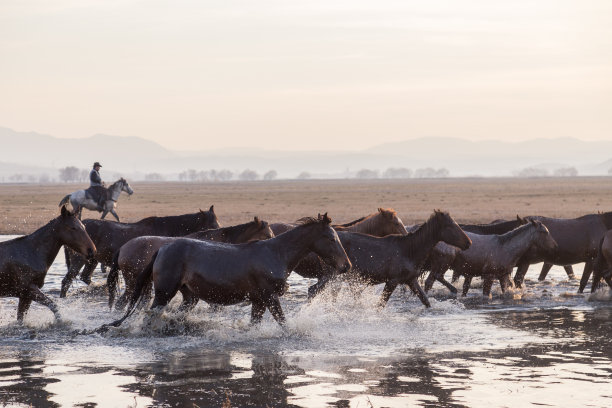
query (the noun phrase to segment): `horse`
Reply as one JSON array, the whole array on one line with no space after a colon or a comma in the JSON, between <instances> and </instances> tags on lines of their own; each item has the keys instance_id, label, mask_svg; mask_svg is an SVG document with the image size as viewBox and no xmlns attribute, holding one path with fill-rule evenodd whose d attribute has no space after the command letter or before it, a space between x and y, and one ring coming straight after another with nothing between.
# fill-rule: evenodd
<instances>
[{"instance_id":1,"label":"horse","mask_svg":"<svg viewBox=\"0 0 612 408\"><path fill-rule=\"evenodd\" d=\"M612 230L608 230L599 243L598 253L593 264L593 279L591 289L592 293L596 291L599 286L603 278L612 290Z\"/></svg>"},{"instance_id":2,"label":"horse","mask_svg":"<svg viewBox=\"0 0 612 408\"><path fill-rule=\"evenodd\" d=\"M348 278L357 278L361 282L372 285L385 283L379 304L382 308L386 305L391 295L399 284L406 284L426 307L431 307L430 302L418 282L422 265L435 245L441 241L463 249L469 248L471 244L470 239L447 212L435 210L428 220L415 231L406 235L391 235L384 237L375 237L363 234L348 232L339 232L338 235L353 266Z\"/></svg>"},{"instance_id":3,"label":"horse","mask_svg":"<svg viewBox=\"0 0 612 408\"><path fill-rule=\"evenodd\" d=\"M600 241L607 231L612 228L612 212L590 214L572 219L552 218L540 216L530 216L525 218L539 220L549 229L550 233L559 246L554 251L545 251L534 247L519 260L514 280L516 286L520 288L530 264L541 262L562 266L585 262L585 266L581 278L578 293L583 293L592 272L594 259L597 255Z\"/></svg>"},{"instance_id":4,"label":"horse","mask_svg":"<svg viewBox=\"0 0 612 408\"><path fill-rule=\"evenodd\" d=\"M315 252L336 268L345 271L351 268L351 264L326 213L322 217L305 219L295 228L271 239L241 244L230 244L181 238L160 248L138 278L136 288L131 297L129 309L122 318L100 329L119 325L133 313L148 281L153 280L155 296L151 309L164 307L180 290L183 296L182 309L189 310L198 298L210 303L225 305L235 304L247 300L251 301L251 324L260 323L267 308L278 323L283 327L285 319L279 300L284 293L287 279L292 270L303 257L310 252Z\"/></svg>"},{"instance_id":5,"label":"horse","mask_svg":"<svg viewBox=\"0 0 612 408\"><path fill-rule=\"evenodd\" d=\"M179 239L175 237L149 236L141 236L132 239L123 245L114 255L111 269L107 278L107 284L109 292L109 305L111 309L114 302L119 270L121 270L125 283L125 291L117 303L116 308L120 309L124 307L133 291L137 277L149 263L154 253L164 245ZM263 240L275 237L268 223L256 217L251 222L234 226L195 232L184 237L188 238L237 244L258 240Z\"/></svg>"},{"instance_id":6,"label":"horse","mask_svg":"<svg viewBox=\"0 0 612 408\"><path fill-rule=\"evenodd\" d=\"M145 235L170 236L181 236L198 231L220 227L212 205L208 211L201 211L191 214L160 217L155 216L146 218L134 223L124 223L101 220L88 219L83 221L86 229L98 249L94 259L86 260L81 255L66 249L66 256L68 260L69 269L62 281L60 297L65 297L73 279L77 276L82 267L86 265L80 277L88 285L91 281L91 276L98 262L111 265L115 252L130 239Z\"/></svg>"},{"instance_id":7,"label":"horse","mask_svg":"<svg viewBox=\"0 0 612 408\"><path fill-rule=\"evenodd\" d=\"M359 232L380 237L393 234L398 234L407 235L406 228L394 209L378 208L378 211L345 224L335 224L331 226L337 231L346 231ZM271 227L275 235L283 233L295 227L298 223L272 223Z\"/></svg>"},{"instance_id":8,"label":"horse","mask_svg":"<svg viewBox=\"0 0 612 408\"><path fill-rule=\"evenodd\" d=\"M455 272L465 276L462 296L466 296L473 276L483 276L484 281L483 288L483 295L488 296L490 292L494 278L499 279L503 293L512 284L510 278L512 270L520 258L531 248L535 246L544 250L555 250L557 245L546 227L539 221L532 220L504 234L492 234L486 235L466 232L472 243L469 249L463 250L450 251L446 248L435 247L431 255L431 271L425 283L425 292L430 290L436 278L443 276L445 271L450 267Z\"/></svg>"},{"instance_id":9,"label":"horse","mask_svg":"<svg viewBox=\"0 0 612 408\"><path fill-rule=\"evenodd\" d=\"M47 272L63 244L89 258L95 255L96 248L79 219L62 205L61 214L31 234L0 243L0 297L18 297L17 320L21 324L33 300L49 308L53 313L56 319L60 319L58 308L54 301L41 292Z\"/></svg>"},{"instance_id":10,"label":"horse","mask_svg":"<svg viewBox=\"0 0 612 408\"><path fill-rule=\"evenodd\" d=\"M331 226L338 232L345 231L356 232L381 237L394 234L407 235L406 228L394 209L390 209L378 208L377 212L350 222L345 224L335 224ZM308 297L312 298L326 285L328 280L337 272L324 262L315 254L309 254L297 265L294 271L302 277L313 279L317 279L317 282L308 288ZM271 226L276 236L293 228L296 224L279 223L274 223Z\"/></svg>"},{"instance_id":11,"label":"horse","mask_svg":"<svg viewBox=\"0 0 612 408\"><path fill-rule=\"evenodd\" d=\"M127 193L128 195L132 195L134 191L129 185L129 183L123 178L121 178L106 188L106 199L103 206L101 219L104 219L106 215L110 212L119 223L119 217L115 210L117 201L122 191ZM62 206L70 202L74 212L81 218L82 209L86 208L93 211L98 211L98 203L87 194L86 190L81 189L67 195L60 201L59 206Z\"/></svg>"}]
</instances>

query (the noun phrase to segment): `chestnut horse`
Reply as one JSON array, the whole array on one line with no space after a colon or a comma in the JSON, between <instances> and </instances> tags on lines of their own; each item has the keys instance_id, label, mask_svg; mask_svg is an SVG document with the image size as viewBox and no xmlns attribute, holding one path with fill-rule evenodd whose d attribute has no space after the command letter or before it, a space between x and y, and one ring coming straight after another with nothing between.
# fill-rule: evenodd
<instances>
[{"instance_id":1,"label":"chestnut horse","mask_svg":"<svg viewBox=\"0 0 612 408\"><path fill-rule=\"evenodd\" d=\"M62 245L66 245L84 256L89 258L94 256L96 248L78 217L62 206L61 215L34 232L28 235L0 243L0 297L19 297L17 320L21 323L32 302L35 301L49 308L54 314L56 319L60 318L57 306L52 300L40 291L43 285L47 272L57 255Z\"/></svg>"},{"instance_id":2,"label":"chestnut horse","mask_svg":"<svg viewBox=\"0 0 612 408\"><path fill-rule=\"evenodd\" d=\"M107 279L109 294L109 308L113 305L115 296L119 270L121 270L126 286L124 293L118 301L116 306L118 310L124 307L134 289L137 276L141 273L145 266L149 264L154 253L163 246L178 239L177 237L141 236L130 240L121 247L114 256L112 266ZM195 239L237 244L272 238L274 234L267 222L256 217L251 222L234 226L195 232L184 237Z\"/></svg>"},{"instance_id":3,"label":"chestnut horse","mask_svg":"<svg viewBox=\"0 0 612 408\"><path fill-rule=\"evenodd\" d=\"M260 322L267 308L278 323L282 325L286 321L278 298L284 294L287 278L291 271L304 256L310 252L315 252L336 268L343 270L350 270L351 264L331 224L331 219L326 215L306 220L293 229L271 239L242 244L229 244L181 238L159 249L150 263L140 275L127 312L124 317L110 324L110 326L118 326L133 313L145 287L151 278L154 283L155 296L152 308L164 307L180 290L183 295L183 308L188 309L195 304L194 300L201 299L211 303L226 305L234 304L247 300L251 300L251 323ZM108 325L100 328L100 332L106 329Z\"/></svg>"},{"instance_id":4,"label":"chestnut horse","mask_svg":"<svg viewBox=\"0 0 612 408\"><path fill-rule=\"evenodd\" d=\"M91 276L98 262L109 265L112 263L114 254L124 244L132 238L145 235L170 236L181 236L198 231L219 227L218 221L214 211L214 205L207 211L200 211L196 213L175 216L155 217L149 217L134 223L121 223L90 219L82 221L86 229L98 250L94 259L87 260L79 254L68 250L66 252L69 269L62 282L60 297L65 297L73 279L77 276L81 268L85 266L80 278L89 285Z\"/></svg>"}]
</instances>

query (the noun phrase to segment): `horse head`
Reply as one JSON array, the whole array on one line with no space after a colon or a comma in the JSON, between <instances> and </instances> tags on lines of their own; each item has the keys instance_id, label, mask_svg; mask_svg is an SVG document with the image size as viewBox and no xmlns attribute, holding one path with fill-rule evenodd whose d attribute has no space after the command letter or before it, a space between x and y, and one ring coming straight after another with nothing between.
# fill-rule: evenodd
<instances>
[{"instance_id":1,"label":"horse head","mask_svg":"<svg viewBox=\"0 0 612 408\"><path fill-rule=\"evenodd\" d=\"M312 218L305 221L302 225L307 226L311 226L314 239L310 249L322 258L324 262L336 269L339 273L343 273L349 270L352 266L336 232L331 225L331 219L326 213L322 215L320 213L317 218Z\"/></svg>"},{"instance_id":2,"label":"horse head","mask_svg":"<svg viewBox=\"0 0 612 408\"><path fill-rule=\"evenodd\" d=\"M468 249L471 245L471 240L449 214L449 213L438 210L434 210L434 214L432 216L436 223L440 228L440 239L450 245L456 246L463 250Z\"/></svg>"},{"instance_id":3,"label":"horse head","mask_svg":"<svg viewBox=\"0 0 612 408\"><path fill-rule=\"evenodd\" d=\"M535 233L537 234L535 242L536 245L545 250L556 250L558 246L557 242L553 238L548 229L542 222L536 220L530 219L531 226L532 224L535 229Z\"/></svg>"},{"instance_id":4,"label":"horse head","mask_svg":"<svg viewBox=\"0 0 612 408\"><path fill-rule=\"evenodd\" d=\"M134 192L127 181L122 176L119 181L121 184L121 191L125 192L129 195L132 195Z\"/></svg>"},{"instance_id":5,"label":"horse head","mask_svg":"<svg viewBox=\"0 0 612 408\"><path fill-rule=\"evenodd\" d=\"M216 215L214 211L214 205L211 205L208 211L199 210L199 215L198 219L199 227L197 230L213 229L221 228Z\"/></svg>"},{"instance_id":6,"label":"horse head","mask_svg":"<svg viewBox=\"0 0 612 408\"><path fill-rule=\"evenodd\" d=\"M60 242L86 257L91 258L95 255L96 249L95 245L87 233L84 226L77 216L66 208L66 206L62 206L61 210L61 214L57 219L57 223L56 228Z\"/></svg>"},{"instance_id":7,"label":"horse head","mask_svg":"<svg viewBox=\"0 0 612 408\"><path fill-rule=\"evenodd\" d=\"M381 225L381 234L377 234L377 236L383 236L390 235L394 234L407 235L407 230L404 224L397 214L395 210L392 209L378 208L378 214L382 219L384 221Z\"/></svg>"}]
</instances>

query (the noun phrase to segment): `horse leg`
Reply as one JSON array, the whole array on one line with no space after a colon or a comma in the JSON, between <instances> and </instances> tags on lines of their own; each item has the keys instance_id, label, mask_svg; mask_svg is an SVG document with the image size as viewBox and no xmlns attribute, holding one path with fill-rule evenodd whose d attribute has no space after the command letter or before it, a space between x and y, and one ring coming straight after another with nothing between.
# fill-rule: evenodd
<instances>
[{"instance_id":1,"label":"horse leg","mask_svg":"<svg viewBox=\"0 0 612 408\"><path fill-rule=\"evenodd\" d=\"M118 222L120 222L119 216L117 214L114 209L111 209L110 211L111 213L117 221Z\"/></svg>"},{"instance_id":2,"label":"horse leg","mask_svg":"<svg viewBox=\"0 0 612 408\"><path fill-rule=\"evenodd\" d=\"M104 209L102 213L101 219L104 219L107 214L108 214L108 210Z\"/></svg>"},{"instance_id":3,"label":"horse leg","mask_svg":"<svg viewBox=\"0 0 612 408\"><path fill-rule=\"evenodd\" d=\"M526 273L529 267L529 263L525 262L518 265L517 266L517 271L515 275L514 280L515 285L517 288L521 288Z\"/></svg>"},{"instance_id":4,"label":"horse leg","mask_svg":"<svg viewBox=\"0 0 612 408\"><path fill-rule=\"evenodd\" d=\"M398 285L398 283L394 282L387 282L385 285L380 299L378 305L380 308L384 308L388 302L392 294Z\"/></svg>"},{"instance_id":5,"label":"horse leg","mask_svg":"<svg viewBox=\"0 0 612 408\"><path fill-rule=\"evenodd\" d=\"M474 277L465 275L464 277L464 281L462 291L462 295L464 298L467 294L470 288L472 279Z\"/></svg>"},{"instance_id":6,"label":"horse leg","mask_svg":"<svg viewBox=\"0 0 612 408\"><path fill-rule=\"evenodd\" d=\"M589 260L585 262L585 264L582 276L580 282L578 293L583 293L584 290L587 284L593 270L593 260Z\"/></svg>"},{"instance_id":7,"label":"horse leg","mask_svg":"<svg viewBox=\"0 0 612 408\"><path fill-rule=\"evenodd\" d=\"M18 321L21 315L21 321L23 321L23 318L29 307L32 300L45 306L49 308L53 313L56 319L56 320L60 320L60 316L58 308L56 304L51 299L41 292L39 288L34 285L30 285L30 286L25 294L26 298L23 304L23 310L22 307L22 299L20 298L18 309Z\"/></svg>"},{"instance_id":8,"label":"horse leg","mask_svg":"<svg viewBox=\"0 0 612 408\"><path fill-rule=\"evenodd\" d=\"M548 263L544 263L542 267L542 269L538 278L538 281L544 281L547 275L551 268L552 268L553 264Z\"/></svg>"},{"instance_id":9,"label":"horse leg","mask_svg":"<svg viewBox=\"0 0 612 408\"><path fill-rule=\"evenodd\" d=\"M490 295L491 290L493 283L493 278L490 274L486 274L483 278L483 295L487 297Z\"/></svg>"},{"instance_id":10,"label":"horse leg","mask_svg":"<svg viewBox=\"0 0 612 408\"><path fill-rule=\"evenodd\" d=\"M91 277L98 263L98 261L94 259L87 261L83 270L81 273L81 280L88 285L91 284Z\"/></svg>"},{"instance_id":11,"label":"horse leg","mask_svg":"<svg viewBox=\"0 0 612 408\"><path fill-rule=\"evenodd\" d=\"M19 298L18 308L17 313L17 319L18 323L22 324L23 323L24 317L28 310L31 304L32 300L29 296L24 296Z\"/></svg>"},{"instance_id":12,"label":"horse leg","mask_svg":"<svg viewBox=\"0 0 612 408\"><path fill-rule=\"evenodd\" d=\"M427 296L419 284L417 279L415 277L409 284L410 289L416 294L425 307L430 308L431 306Z\"/></svg>"},{"instance_id":13,"label":"horse leg","mask_svg":"<svg viewBox=\"0 0 612 408\"><path fill-rule=\"evenodd\" d=\"M502 293L506 293L507 288L512 287L512 281L510 277L511 273L511 271L509 271L509 272L500 277L499 280L502 292Z\"/></svg>"},{"instance_id":14,"label":"horse leg","mask_svg":"<svg viewBox=\"0 0 612 408\"><path fill-rule=\"evenodd\" d=\"M179 311L187 312L191 311L198 304L199 298L195 295L184 285L180 290L183 297L183 301L179 307Z\"/></svg>"},{"instance_id":15,"label":"horse leg","mask_svg":"<svg viewBox=\"0 0 612 408\"><path fill-rule=\"evenodd\" d=\"M574 274L572 265L565 265L564 268L568 277L568 279L572 280L575 279L575 274Z\"/></svg>"},{"instance_id":16,"label":"horse leg","mask_svg":"<svg viewBox=\"0 0 612 408\"><path fill-rule=\"evenodd\" d=\"M84 258L74 252L72 256L71 254L70 266L69 270L63 279L61 287L60 296L62 298L66 297L68 289L69 289L73 280L74 280L85 263Z\"/></svg>"},{"instance_id":17,"label":"horse leg","mask_svg":"<svg viewBox=\"0 0 612 408\"><path fill-rule=\"evenodd\" d=\"M251 319L251 323L252 325L260 323L262 319L265 312L266 307L265 303L258 299L259 300L252 300Z\"/></svg>"},{"instance_id":18,"label":"horse leg","mask_svg":"<svg viewBox=\"0 0 612 408\"><path fill-rule=\"evenodd\" d=\"M331 275L326 275L321 277L320 277L317 282L308 288L308 297L307 295L308 300L311 300L324 289L331 279Z\"/></svg>"},{"instance_id":19,"label":"horse leg","mask_svg":"<svg viewBox=\"0 0 612 408\"><path fill-rule=\"evenodd\" d=\"M266 302L266 306L278 324L284 327L286 321L278 296L272 295Z\"/></svg>"},{"instance_id":20,"label":"horse leg","mask_svg":"<svg viewBox=\"0 0 612 408\"><path fill-rule=\"evenodd\" d=\"M612 274L609 273L611 271L609 270L608 269L608 275L604 277L604 279L609 286L611 290L612 288Z\"/></svg>"},{"instance_id":21,"label":"horse leg","mask_svg":"<svg viewBox=\"0 0 612 408\"><path fill-rule=\"evenodd\" d=\"M451 282L454 283L458 280L461 275L461 273L456 271L453 271Z\"/></svg>"}]
</instances>

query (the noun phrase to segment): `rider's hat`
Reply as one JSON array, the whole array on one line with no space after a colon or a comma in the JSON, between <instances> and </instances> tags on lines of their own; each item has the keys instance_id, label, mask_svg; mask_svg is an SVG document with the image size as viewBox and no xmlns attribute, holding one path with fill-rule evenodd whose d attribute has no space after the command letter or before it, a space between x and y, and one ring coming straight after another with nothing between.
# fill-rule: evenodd
<instances>
[{"instance_id":1,"label":"rider's hat","mask_svg":"<svg viewBox=\"0 0 612 408\"><path fill-rule=\"evenodd\" d=\"M102 166L99 162L95 162L93 165L93 167L97 167L96 166L102 167Z\"/></svg>"}]
</instances>

